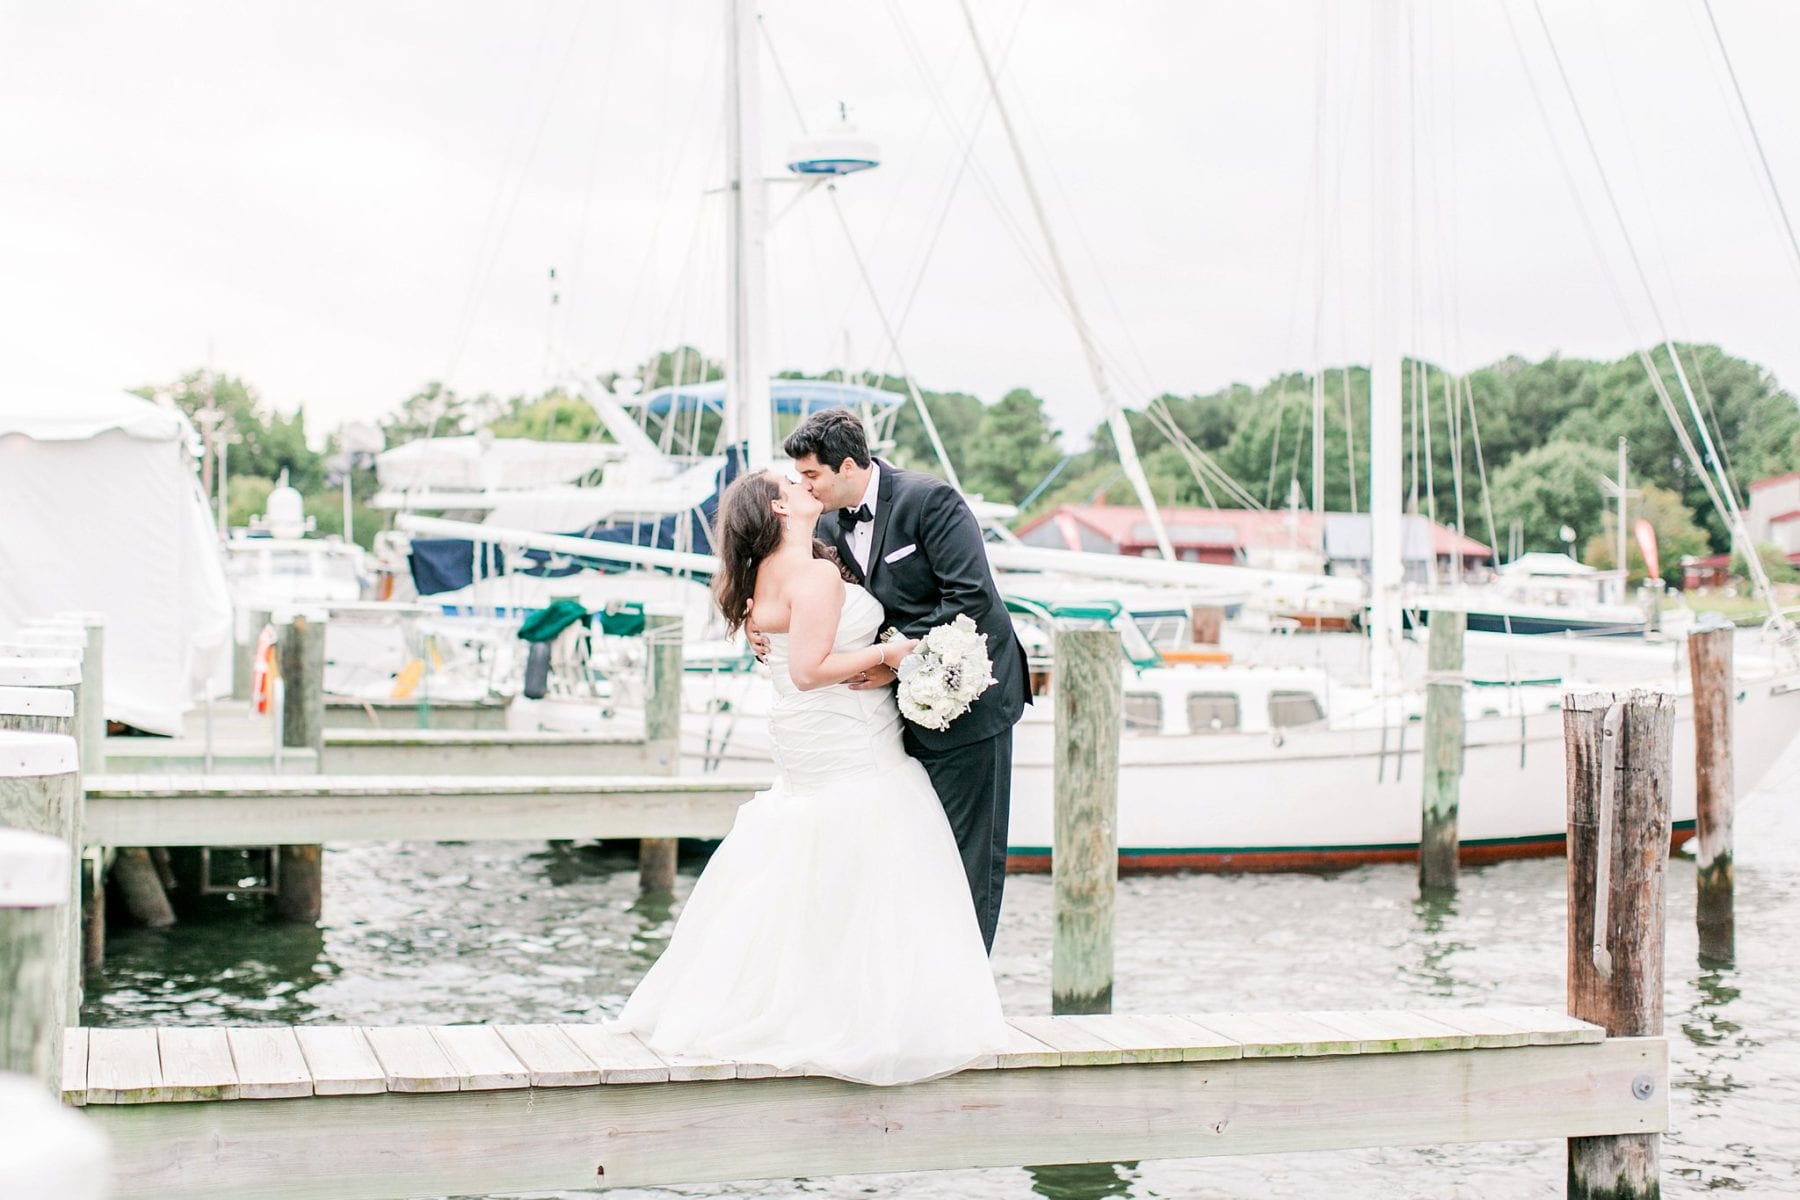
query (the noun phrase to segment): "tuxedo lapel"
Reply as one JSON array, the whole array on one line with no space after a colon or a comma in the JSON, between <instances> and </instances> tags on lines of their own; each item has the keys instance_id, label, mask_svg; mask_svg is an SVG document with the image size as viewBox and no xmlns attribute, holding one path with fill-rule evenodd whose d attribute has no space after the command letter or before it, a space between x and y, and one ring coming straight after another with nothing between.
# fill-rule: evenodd
<instances>
[{"instance_id":1,"label":"tuxedo lapel","mask_svg":"<svg viewBox=\"0 0 1800 1200\"><path fill-rule=\"evenodd\" d=\"M861 583L866 582L866 574L856 560L842 526L836 519L836 514L832 513L828 515L834 527L830 541L838 556L840 564L857 576L857 582Z\"/></svg>"},{"instance_id":2,"label":"tuxedo lapel","mask_svg":"<svg viewBox=\"0 0 1800 1200\"><path fill-rule=\"evenodd\" d=\"M886 537L894 511L895 477L895 468L884 462L877 460L880 470L877 485L877 503L865 577L865 581L874 574L885 550Z\"/></svg>"}]
</instances>

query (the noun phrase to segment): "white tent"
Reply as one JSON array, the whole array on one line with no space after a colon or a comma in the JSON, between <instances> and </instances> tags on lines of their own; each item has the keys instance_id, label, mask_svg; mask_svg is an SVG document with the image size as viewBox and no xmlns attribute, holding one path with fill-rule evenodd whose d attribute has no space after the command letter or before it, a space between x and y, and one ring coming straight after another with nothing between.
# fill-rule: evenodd
<instances>
[{"instance_id":1,"label":"white tent","mask_svg":"<svg viewBox=\"0 0 1800 1200\"><path fill-rule=\"evenodd\" d=\"M116 397L30 403L0 397L0 637L9 636L27 620L71 610L105 614L105 709L107 717L155 733L174 735L230 636L231 612L218 540L195 471L196 433L183 414L120 392Z\"/></svg>"}]
</instances>

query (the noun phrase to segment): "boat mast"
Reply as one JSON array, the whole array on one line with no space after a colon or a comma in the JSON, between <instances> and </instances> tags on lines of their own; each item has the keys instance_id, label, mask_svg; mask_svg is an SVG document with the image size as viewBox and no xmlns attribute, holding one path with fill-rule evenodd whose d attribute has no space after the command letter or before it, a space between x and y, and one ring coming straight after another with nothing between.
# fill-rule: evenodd
<instances>
[{"instance_id":1,"label":"boat mast","mask_svg":"<svg viewBox=\"0 0 1800 1200\"><path fill-rule=\"evenodd\" d=\"M759 135L760 98L757 62L755 0L725 0L727 34L727 196L730 207L727 224L728 252L728 345L725 369L724 441L727 446L747 443L746 469L766 468L772 458L772 414L766 357L766 256L767 212L766 185L761 170Z\"/></svg>"},{"instance_id":2,"label":"boat mast","mask_svg":"<svg viewBox=\"0 0 1800 1200\"><path fill-rule=\"evenodd\" d=\"M1045 209L1000 89L988 54L977 29L968 0L961 0L961 9L986 79L995 110L1001 121L1046 248L1065 307L1083 351L1095 390L1102 403L1121 467L1134 488L1163 558L1171 563L1177 559L1138 456L1124 411L1112 393L1093 335L1080 308Z\"/></svg>"},{"instance_id":3,"label":"boat mast","mask_svg":"<svg viewBox=\"0 0 1800 1200\"><path fill-rule=\"evenodd\" d=\"M1378 695L1397 684L1403 573L1401 531L1401 391L1397 315L1400 310L1401 265L1397 256L1400 244L1398 215L1401 121L1399 82L1407 63L1401 51L1401 0L1374 0L1372 34L1373 82L1372 143L1372 327L1370 388L1370 483L1371 555L1369 585L1370 680Z\"/></svg>"}]
</instances>

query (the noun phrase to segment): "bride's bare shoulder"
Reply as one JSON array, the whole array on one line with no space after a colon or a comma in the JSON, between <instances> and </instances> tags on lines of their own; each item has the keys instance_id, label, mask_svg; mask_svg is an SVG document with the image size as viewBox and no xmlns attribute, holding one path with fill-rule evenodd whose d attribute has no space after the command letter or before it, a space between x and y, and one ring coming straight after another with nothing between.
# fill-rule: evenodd
<instances>
[{"instance_id":1,"label":"bride's bare shoulder","mask_svg":"<svg viewBox=\"0 0 1800 1200\"><path fill-rule=\"evenodd\" d=\"M797 564L787 577L786 588L790 595L802 595L815 599L835 599L843 596L844 584L842 576L835 564L825 559L812 559L803 563Z\"/></svg>"}]
</instances>

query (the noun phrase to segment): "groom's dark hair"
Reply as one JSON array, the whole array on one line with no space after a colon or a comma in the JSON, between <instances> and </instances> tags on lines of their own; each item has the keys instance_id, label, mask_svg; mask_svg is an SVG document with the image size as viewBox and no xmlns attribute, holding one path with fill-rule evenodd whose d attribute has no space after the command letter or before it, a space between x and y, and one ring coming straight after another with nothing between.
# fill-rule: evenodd
<instances>
[{"instance_id":1,"label":"groom's dark hair","mask_svg":"<svg viewBox=\"0 0 1800 1200\"><path fill-rule=\"evenodd\" d=\"M859 467L867 468L871 461L865 430L861 421L850 409L839 407L819 411L806 418L783 443L784 452L795 461L810 454L822 466L836 473L846 458L851 459Z\"/></svg>"}]
</instances>

